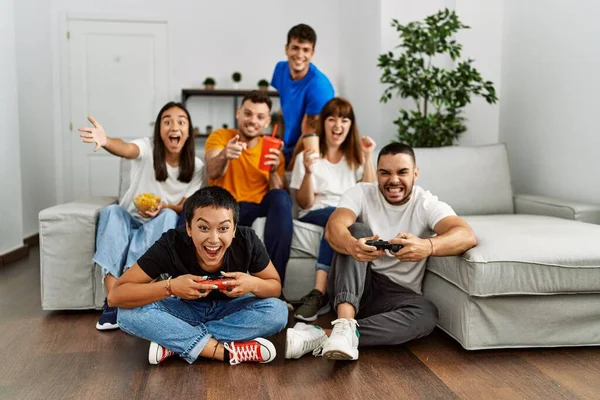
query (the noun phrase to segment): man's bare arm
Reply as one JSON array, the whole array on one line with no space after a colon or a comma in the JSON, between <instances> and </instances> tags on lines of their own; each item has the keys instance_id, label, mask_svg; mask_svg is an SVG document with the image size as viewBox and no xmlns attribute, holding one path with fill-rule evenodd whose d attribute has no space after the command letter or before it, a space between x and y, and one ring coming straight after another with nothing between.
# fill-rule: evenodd
<instances>
[{"instance_id":1,"label":"man's bare arm","mask_svg":"<svg viewBox=\"0 0 600 400\"><path fill-rule=\"evenodd\" d=\"M434 229L438 236L430 239L433 246L433 250L432 255L437 256L448 256L461 254L473 247L477 245L477 240L473 231L466 221L457 216L450 216L443 219L436 224Z\"/></svg>"},{"instance_id":2,"label":"man's bare arm","mask_svg":"<svg viewBox=\"0 0 600 400\"><path fill-rule=\"evenodd\" d=\"M229 161L226 156L226 149L214 149L205 154L206 170L208 179L215 180L221 178L225 173L229 164Z\"/></svg>"}]
</instances>

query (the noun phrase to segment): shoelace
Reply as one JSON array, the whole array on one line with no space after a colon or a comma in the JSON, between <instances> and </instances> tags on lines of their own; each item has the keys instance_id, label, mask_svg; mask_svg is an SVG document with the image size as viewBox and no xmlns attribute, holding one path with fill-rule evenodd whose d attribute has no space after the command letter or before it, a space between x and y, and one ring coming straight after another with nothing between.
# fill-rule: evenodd
<instances>
[{"instance_id":1,"label":"shoelace","mask_svg":"<svg viewBox=\"0 0 600 400\"><path fill-rule=\"evenodd\" d=\"M360 326L359 325L356 320L352 319L337 319L331 322L333 326L339 325L343 325L350 326L350 330L352 327L349 325L353 322L356 326ZM322 355L323 345L325 342L324 340L313 352L313 356L317 357ZM343 335L342 330L343 329L338 329L340 330L332 330L332 333L330 337L333 336Z\"/></svg>"},{"instance_id":2,"label":"shoelace","mask_svg":"<svg viewBox=\"0 0 600 400\"><path fill-rule=\"evenodd\" d=\"M245 361L262 361L262 357L258 356L258 349L261 345L257 342L253 341L252 342L238 343L233 342L229 343L224 343L224 348L230 352L230 365L236 365Z\"/></svg>"},{"instance_id":3,"label":"shoelace","mask_svg":"<svg viewBox=\"0 0 600 400\"><path fill-rule=\"evenodd\" d=\"M161 356L158 360L161 362L163 361L174 354L175 353L171 351L162 346L159 346L159 349L162 351Z\"/></svg>"},{"instance_id":4,"label":"shoelace","mask_svg":"<svg viewBox=\"0 0 600 400\"><path fill-rule=\"evenodd\" d=\"M352 329L351 323L352 324L353 322L356 326L360 326L359 325L355 319L350 319L340 318L342 319L337 319L332 321L331 324L335 327L336 325L340 325L341 329L333 329L331 335L332 336L336 336L343 335L343 331L346 329Z\"/></svg>"}]
</instances>

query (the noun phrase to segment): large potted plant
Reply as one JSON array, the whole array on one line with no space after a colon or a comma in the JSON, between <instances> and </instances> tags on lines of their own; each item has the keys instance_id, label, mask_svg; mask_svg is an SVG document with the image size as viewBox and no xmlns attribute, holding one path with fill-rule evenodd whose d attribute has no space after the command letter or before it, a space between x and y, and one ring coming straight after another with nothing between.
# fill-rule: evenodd
<instances>
[{"instance_id":1,"label":"large potted plant","mask_svg":"<svg viewBox=\"0 0 600 400\"><path fill-rule=\"evenodd\" d=\"M493 104L498 100L492 82L484 80L479 72L474 68L472 59L461 59L462 45L456 42L455 35L459 30L469 28L460 21L455 11L445 9L425 18L424 21L417 21L402 25L396 20L392 20L392 25L398 32L401 42L396 48L400 50L398 55L391 51L378 57L378 67L382 69L381 82L387 85L380 101L386 103L396 94L403 98L414 99L415 109L400 109L400 115L394 122L398 129L397 141L409 144L413 147L435 147L452 145L466 129L463 108L470 102L473 95L482 96L488 103ZM452 61L453 67L444 69L437 60L444 59L439 56L448 55Z\"/></svg>"}]
</instances>

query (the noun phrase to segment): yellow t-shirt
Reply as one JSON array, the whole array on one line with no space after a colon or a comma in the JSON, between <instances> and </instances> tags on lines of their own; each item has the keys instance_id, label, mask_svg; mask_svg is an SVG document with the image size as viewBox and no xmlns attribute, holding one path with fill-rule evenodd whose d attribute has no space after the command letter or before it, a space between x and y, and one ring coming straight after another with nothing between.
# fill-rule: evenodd
<instances>
[{"instance_id":1,"label":"yellow t-shirt","mask_svg":"<svg viewBox=\"0 0 600 400\"><path fill-rule=\"evenodd\" d=\"M269 190L269 172L258 168L262 146L263 137L260 137L257 144L253 147L243 151L238 159L230 160L229 164L225 173L221 178L214 180L209 180L209 185L216 185L227 189L234 197L239 202L245 202L260 203ZM229 141L237 134L237 130L233 129L219 129L210 134L205 145L205 154L216 149L224 149ZM280 158L281 162L277 173L283 178L285 173L285 164L282 152Z\"/></svg>"}]
</instances>

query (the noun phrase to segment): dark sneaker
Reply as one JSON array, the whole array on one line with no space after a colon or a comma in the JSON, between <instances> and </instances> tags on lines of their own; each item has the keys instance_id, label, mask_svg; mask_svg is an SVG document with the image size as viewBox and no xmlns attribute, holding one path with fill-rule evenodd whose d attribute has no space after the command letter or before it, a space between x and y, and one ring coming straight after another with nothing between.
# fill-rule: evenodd
<instances>
[{"instance_id":1,"label":"dark sneaker","mask_svg":"<svg viewBox=\"0 0 600 400\"><path fill-rule=\"evenodd\" d=\"M314 289L300 300L304 303L296 310L295 318L300 320L312 322L316 320L318 316L328 313L331 309L327 296L322 294L319 290Z\"/></svg>"},{"instance_id":2,"label":"dark sneaker","mask_svg":"<svg viewBox=\"0 0 600 400\"><path fill-rule=\"evenodd\" d=\"M106 298L102 309L102 313L95 327L99 330L107 330L118 329L119 327L117 323L117 308L113 308L108 306Z\"/></svg>"}]
</instances>

